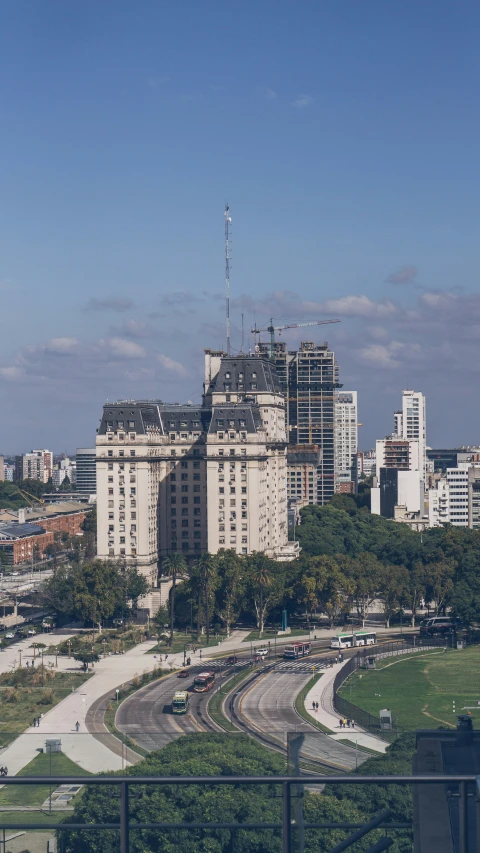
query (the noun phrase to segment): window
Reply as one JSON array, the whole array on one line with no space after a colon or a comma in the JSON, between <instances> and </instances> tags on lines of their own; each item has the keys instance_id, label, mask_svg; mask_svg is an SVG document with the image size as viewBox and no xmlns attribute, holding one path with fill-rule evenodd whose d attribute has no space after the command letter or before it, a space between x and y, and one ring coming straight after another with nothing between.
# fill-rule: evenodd
<instances>
[{"instance_id":1,"label":"window","mask_svg":"<svg viewBox=\"0 0 480 853\"><path fill-rule=\"evenodd\" d=\"M224 433L222 432L218 432L218 436L219 440L223 440L224 438Z\"/></svg>"},{"instance_id":2,"label":"window","mask_svg":"<svg viewBox=\"0 0 480 853\"><path fill-rule=\"evenodd\" d=\"M241 452L241 455L245 456L246 454L246 449L244 448L242 448L240 452Z\"/></svg>"},{"instance_id":3,"label":"window","mask_svg":"<svg viewBox=\"0 0 480 853\"><path fill-rule=\"evenodd\" d=\"M242 441L246 441L247 435L246 437L246 432L241 432L240 435L240 437Z\"/></svg>"},{"instance_id":4,"label":"window","mask_svg":"<svg viewBox=\"0 0 480 853\"><path fill-rule=\"evenodd\" d=\"M257 384L255 383L251 383L251 390L257 390Z\"/></svg>"},{"instance_id":5,"label":"window","mask_svg":"<svg viewBox=\"0 0 480 853\"><path fill-rule=\"evenodd\" d=\"M200 502L200 497L194 497L193 500L194 504L199 504Z\"/></svg>"},{"instance_id":6,"label":"window","mask_svg":"<svg viewBox=\"0 0 480 853\"><path fill-rule=\"evenodd\" d=\"M188 474L186 473L182 473L181 476L181 480L183 481L187 481L188 479ZM182 467L184 463L182 461Z\"/></svg>"},{"instance_id":7,"label":"window","mask_svg":"<svg viewBox=\"0 0 480 853\"><path fill-rule=\"evenodd\" d=\"M124 537L120 537L120 544L125 544L125 537L123 536Z\"/></svg>"},{"instance_id":8,"label":"window","mask_svg":"<svg viewBox=\"0 0 480 853\"><path fill-rule=\"evenodd\" d=\"M109 500L108 502L108 506L109 508L114 506L114 502L113 500Z\"/></svg>"},{"instance_id":9,"label":"window","mask_svg":"<svg viewBox=\"0 0 480 853\"><path fill-rule=\"evenodd\" d=\"M174 516L176 515L176 508L171 508L171 515Z\"/></svg>"},{"instance_id":10,"label":"window","mask_svg":"<svg viewBox=\"0 0 480 853\"><path fill-rule=\"evenodd\" d=\"M135 449L131 449L130 452L130 456L133 457L134 457L136 452Z\"/></svg>"},{"instance_id":11,"label":"window","mask_svg":"<svg viewBox=\"0 0 480 853\"><path fill-rule=\"evenodd\" d=\"M186 519L182 519L182 528L188 527L189 521L188 523L188 518Z\"/></svg>"},{"instance_id":12,"label":"window","mask_svg":"<svg viewBox=\"0 0 480 853\"><path fill-rule=\"evenodd\" d=\"M188 436L187 433L181 433L181 435L180 436L182 440L187 440Z\"/></svg>"},{"instance_id":13,"label":"window","mask_svg":"<svg viewBox=\"0 0 480 853\"><path fill-rule=\"evenodd\" d=\"M235 494L236 490L236 488L234 487L230 487L230 495Z\"/></svg>"},{"instance_id":14,"label":"window","mask_svg":"<svg viewBox=\"0 0 480 853\"><path fill-rule=\"evenodd\" d=\"M230 507L235 507L236 505L236 500L234 499L230 499Z\"/></svg>"},{"instance_id":15,"label":"window","mask_svg":"<svg viewBox=\"0 0 480 853\"><path fill-rule=\"evenodd\" d=\"M182 516L188 516L188 508L182 508Z\"/></svg>"},{"instance_id":16,"label":"window","mask_svg":"<svg viewBox=\"0 0 480 853\"><path fill-rule=\"evenodd\" d=\"M184 469L188 468L188 462L183 460L181 463L181 468Z\"/></svg>"},{"instance_id":17,"label":"window","mask_svg":"<svg viewBox=\"0 0 480 853\"><path fill-rule=\"evenodd\" d=\"M114 479L113 476L109 476L108 479L108 483L113 483Z\"/></svg>"},{"instance_id":18,"label":"window","mask_svg":"<svg viewBox=\"0 0 480 853\"><path fill-rule=\"evenodd\" d=\"M195 469L199 469L200 467L200 462L198 461L194 461L193 464L193 468Z\"/></svg>"},{"instance_id":19,"label":"window","mask_svg":"<svg viewBox=\"0 0 480 853\"><path fill-rule=\"evenodd\" d=\"M224 494L225 492L225 491L224 487L219 487L219 494ZM113 495L113 491L112 489L112 493Z\"/></svg>"},{"instance_id":20,"label":"window","mask_svg":"<svg viewBox=\"0 0 480 853\"><path fill-rule=\"evenodd\" d=\"M120 450L119 452L119 456L122 457L125 455L125 451L124 450Z\"/></svg>"},{"instance_id":21,"label":"window","mask_svg":"<svg viewBox=\"0 0 480 853\"><path fill-rule=\"evenodd\" d=\"M112 512L113 513L109 513L108 516L109 520L113 520L114 518L114 513Z\"/></svg>"},{"instance_id":22,"label":"window","mask_svg":"<svg viewBox=\"0 0 480 853\"><path fill-rule=\"evenodd\" d=\"M234 432L230 432L229 435L230 440L235 440L235 434Z\"/></svg>"},{"instance_id":23,"label":"window","mask_svg":"<svg viewBox=\"0 0 480 853\"><path fill-rule=\"evenodd\" d=\"M248 493L247 492L247 488L246 487L242 487L241 489L241 493L244 494Z\"/></svg>"},{"instance_id":24,"label":"window","mask_svg":"<svg viewBox=\"0 0 480 853\"><path fill-rule=\"evenodd\" d=\"M108 469L109 471L113 470L113 463L108 463Z\"/></svg>"},{"instance_id":25,"label":"window","mask_svg":"<svg viewBox=\"0 0 480 853\"><path fill-rule=\"evenodd\" d=\"M185 493L186 491L187 493L189 489L188 485L182 485L181 487L181 491Z\"/></svg>"},{"instance_id":26,"label":"window","mask_svg":"<svg viewBox=\"0 0 480 853\"><path fill-rule=\"evenodd\" d=\"M182 544L182 550L188 550L189 546L188 541L183 541Z\"/></svg>"},{"instance_id":27,"label":"window","mask_svg":"<svg viewBox=\"0 0 480 853\"><path fill-rule=\"evenodd\" d=\"M132 520L136 520L136 512L132 512L131 514L131 518Z\"/></svg>"},{"instance_id":28,"label":"window","mask_svg":"<svg viewBox=\"0 0 480 853\"><path fill-rule=\"evenodd\" d=\"M247 553L247 549L246 547L242 547L242 555L246 555Z\"/></svg>"},{"instance_id":29,"label":"window","mask_svg":"<svg viewBox=\"0 0 480 853\"><path fill-rule=\"evenodd\" d=\"M224 420L222 419L217 419L217 424L219 427L223 427L224 425Z\"/></svg>"},{"instance_id":30,"label":"window","mask_svg":"<svg viewBox=\"0 0 480 853\"><path fill-rule=\"evenodd\" d=\"M199 492L200 490L200 486L198 485L194 485L193 487L193 491L195 492Z\"/></svg>"},{"instance_id":31,"label":"window","mask_svg":"<svg viewBox=\"0 0 480 853\"><path fill-rule=\"evenodd\" d=\"M176 456L176 451L177 450L173 449L169 451L171 456Z\"/></svg>"},{"instance_id":32,"label":"window","mask_svg":"<svg viewBox=\"0 0 480 853\"><path fill-rule=\"evenodd\" d=\"M108 490L108 494L113 496L114 492L113 488L109 488Z\"/></svg>"},{"instance_id":33,"label":"window","mask_svg":"<svg viewBox=\"0 0 480 853\"><path fill-rule=\"evenodd\" d=\"M184 504L188 504L188 497L182 497L181 499L181 503Z\"/></svg>"},{"instance_id":34,"label":"window","mask_svg":"<svg viewBox=\"0 0 480 853\"><path fill-rule=\"evenodd\" d=\"M108 450L108 456L111 457L113 456L113 450Z\"/></svg>"},{"instance_id":35,"label":"window","mask_svg":"<svg viewBox=\"0 0 480 853\"><path fill-rule=\"evenodd\" d=\"M174 496L170 498L170 503L172 504L176 504L176 496Z\"/></svg>"},{"instance_id":36,"label":"window","mask_svg":"<svg viewBox=\"0 0 480 853\"><path fill-rule=\"evenodd\" d=\"M218 454L219 452L219 456L224 456L224 451L223 449L219 449Z\"/></svg>"},{"instance_id":37,"label":"window","mask_svg":"<svg viewBox=\"0 0 480 853\"><path fill-rule=\"evenodd\" d=\"M231 450L230 448L229 454L230 452L230 456L234 456L236 451L235 450L233 447Z\"/></svg>"},{"instance_id":38,"label":"window","mask_svg":"<svg viewBox=\"0 0 480 853\"><path fill-rule=\"evenodd\" d=\"M200 510L199 508L195 508L194 511L194 515L200 515Z\"/></svg>"},{"instance_id":39,"label":"window","mask_svg":"<svg viewBox=\"0 0 480 853\"><path fill-rule=\"evenodd\" d=\"M200 479L200 474L198 473L194 473L193 478L195 482L195 480L199 481Z\"/></svg>"},{"instance_id":40,"label":"window","mask_svg":"<svg viewBox=\"0 0 480 853\"><path fill-rule=\"evenodd\" d=\"M109 525L108 529L109 533L113 533L114 531L114 525L112 524L113 525ZM113 515L112 516L113 518Z\"/></svg>"},{"instance_id":41,"label":"window","mask_svg":"<svg viewBox=\"0 0 480 853\"><path fill-rule=\"evenodd\" d=\"M252 379L256 379L257 378L257 374L258 373L254 372L253 371L251 375Z\"/></svg>"}]
</instances>

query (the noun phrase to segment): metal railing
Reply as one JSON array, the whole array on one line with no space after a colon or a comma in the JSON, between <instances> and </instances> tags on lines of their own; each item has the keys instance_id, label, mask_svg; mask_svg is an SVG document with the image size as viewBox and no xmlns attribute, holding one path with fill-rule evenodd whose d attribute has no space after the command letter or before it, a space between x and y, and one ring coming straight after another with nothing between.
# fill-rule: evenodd
<instances>
[{"instance_id":1,"label":"metal railing","mask_svg":"<svg viewBox=\"0 0 480 853\"><path fill-rule=\"evenodd\" d=\"M115 830L119 833L119 853L130 853L130 833L140 830L274 830L280 833L282 853L291 853L295 848L295 834L311 829L356 830L331 849L329 853L340 853L375 829L390 830L412 830L412 823L389 822L392 812L385 810L363 825L345 822L331 823L317 823L294 820L294 799L299 797L305 785L368 785L372 784L413 786L422 785L448 785L450 796L454 787L458 790L458 824L455 832L455 849L460 853L475 853L469 847L472 813L468 808L468 796L476 796L477 810L480 804L480 778L472 775L420 775L412 776L390 775L361 776L356 774L352 776L257 776L158 777L150 776L49 776L48 783L57 785L116 786L119 790L119 822L91 823L74 822L50 823L3 823L0 816L0 829L73 831L92 832ZM130 813L130 791L136 786L168 786L186 786L190 785L209 786L214 785L255 786L266 785L281 787L281 820L277 822L133 822ZM17 777L2 777L2 785L45 785L46 776ZM393 841L389 836L385 836L370 847L368 853L379 853L392 845Z\"/></svg>"}]
</instances>

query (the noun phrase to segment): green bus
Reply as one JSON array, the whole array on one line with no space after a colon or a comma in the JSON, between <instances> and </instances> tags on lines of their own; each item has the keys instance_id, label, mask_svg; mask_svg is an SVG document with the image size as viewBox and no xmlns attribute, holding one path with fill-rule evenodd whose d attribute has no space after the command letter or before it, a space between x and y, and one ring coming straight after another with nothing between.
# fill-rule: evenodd
<instances>
[{"instance_id":1,"label":"green bus","mask_svg":"<svg viewBox=\"0 0 480 853\"><path fill-rule=\"evenodd\" d=\"M189 694L185 691L175 691L172 702L172 710L174 714L183 714L187 713L189 701Z\"/></svg>"}]
</instances>

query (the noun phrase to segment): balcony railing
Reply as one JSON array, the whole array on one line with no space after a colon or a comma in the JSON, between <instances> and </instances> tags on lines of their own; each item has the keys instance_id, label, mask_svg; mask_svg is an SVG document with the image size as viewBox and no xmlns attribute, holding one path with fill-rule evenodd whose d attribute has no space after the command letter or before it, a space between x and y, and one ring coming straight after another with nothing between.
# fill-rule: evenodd
<instances>
[{"instance_id":1,"label":"balcony railing","mask_svg":"<svg viewBox=\"0 0 480 853\"><path fill-rule=\"evenodd\" d=\"M429 786L448 785L449 795L457 798L458 810L453 829L455 850L459 853L473 853L471 824L476 811L468 808L469 800L474 798L478 810L480 803L480 779L472 775L419 775L413 776L391 775L360 776L356 774L351 776L219 776L198 777L172 776L166 777L122 775L80 776L32 776L2 777L1 784L18 786L29 785L94 785L117 787L119 798L119 822L93 823L72 822L52 823L3 823L0 815L0 829L31 830L49 830L93 832L116 830L119 834L119 853L130 853L130 834L138 830L228 830L232 831L271 830L279 833L282 853L289 853L298 848L296 835L310 829L355 830L328 852L341 853L373 830L381 829L385 832L397 830L412 830L411 823L392 822L390 810L383 810L366 824L356 824L347 822L327 823L303 822L302 811L295 808L295 800L301 800L304 785L375 785ZM129 804L130 793L137 786L198 786L220 785L277 786L281 788L281 820L277 822L136 822L131 819ZM386 834L368 848L367 853L381 853L393 844L392 838Z\"/></svg>"}]
</instances>

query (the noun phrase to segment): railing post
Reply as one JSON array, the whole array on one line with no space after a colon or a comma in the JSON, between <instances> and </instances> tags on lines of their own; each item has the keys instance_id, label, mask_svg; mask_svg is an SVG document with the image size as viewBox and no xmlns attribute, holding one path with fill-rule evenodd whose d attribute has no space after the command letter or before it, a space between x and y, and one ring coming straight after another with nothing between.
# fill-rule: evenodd
<instances>
[{"instance_id":1,"label":"railing post","mask_svg":"<svg viewBox=\"0 0 480 853\"><path fill-rule=\"evenodd\" d=\"M120 801L120 853L129 853L129 809L128 786L127 782L121 782Z\"/></svg>"},{"instance_id":2,"label":"railing post","mask_svg":"<svg viewBox=\"0 0 480 853\"><path fill-rule=\"evenodd\" d=\"M282 782L282 853L292 853L291 848L291 791L289 782Z\"/></svg>"},{"instance_id":3,"label":"railing post","mask_svg":"<svg viewBox=\"0 0 480 853\"><path fill-rule=\"evenodd\" d=\"M462 781L459 785L459 853L468 853L468 783Z\"/></svg>"}]
</instances>

